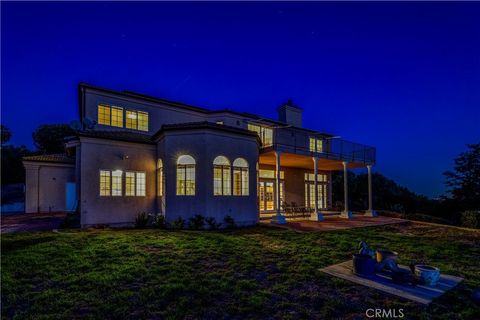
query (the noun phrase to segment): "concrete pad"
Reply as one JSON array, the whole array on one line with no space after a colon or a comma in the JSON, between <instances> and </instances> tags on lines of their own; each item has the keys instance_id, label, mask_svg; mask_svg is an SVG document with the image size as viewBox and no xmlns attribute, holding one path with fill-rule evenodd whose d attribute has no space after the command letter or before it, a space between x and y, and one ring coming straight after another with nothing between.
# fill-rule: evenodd
<instances>
[{"instance_id":1,"label":"concrete pad","mask_svg":"<svg viewBox=\"0 0 480 320\"><path fill-rule=\"evenodd\" d=\"M275 225L282 227L298 231L320 231L341 230L362 227L377 226L393 224L405 223L409 220L382 216L374 217L367 217L363 215L354 215L352 219L347 219L336 216L332 216L324 215L324 221L314 221L302 219L297 220L287 219L287 224L281 225Z\"/></svg>"},{"instance_id":2,"label":"concrete pad","mask_svg":"<svg viewBox=\"0 0 480 320\"><path fill-rule=\"evenodd\" d=\"M378 273L375 276L363 277L353 274L353 262L350 260L345 262L320 269L321 271L330 275L372 288L423 304L428 304L434 299L440 296L454 287L463 280L463 278L449 275L441 274L438 284L434 286L418 285L414 287L413 286L401 285L393 283L388 272ZM399 265L400 268L408 269L408 267Z\"/></svg>"}]
</instances>

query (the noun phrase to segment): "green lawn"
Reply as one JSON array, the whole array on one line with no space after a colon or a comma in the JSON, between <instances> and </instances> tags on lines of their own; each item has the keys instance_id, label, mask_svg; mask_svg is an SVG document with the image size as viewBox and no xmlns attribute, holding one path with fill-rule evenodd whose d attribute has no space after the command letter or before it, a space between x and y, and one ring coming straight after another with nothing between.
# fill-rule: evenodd
<instances>
[{"instance_id":1,"label":"green lawn","mask_svg":"<svg viewBox=\"0 0 480 320\"><path fill-rule=\"evenodd\" d=\"M365 310L372 307L403 308L407 318L479 319L480 309L469 298L471 291L480 285L480 233L461 231L457 229L411 224L356 229L341 231L303 233L266 227L221 232L146 230L102 230L88 231L68 230L63 233L41 232L2 235L1 249L2 317L23 319L60 318L147 318L151 319L206 318L212 319L279 318L334 318L349 319L364 318ZM464 277L462 284L427 307L322 274L318 269L350 258L360 239L364 239L373 247L384 247L401 252L400 263L407 264L415 258L440 267L442 272Z\"/></svg>"}]
</instances>

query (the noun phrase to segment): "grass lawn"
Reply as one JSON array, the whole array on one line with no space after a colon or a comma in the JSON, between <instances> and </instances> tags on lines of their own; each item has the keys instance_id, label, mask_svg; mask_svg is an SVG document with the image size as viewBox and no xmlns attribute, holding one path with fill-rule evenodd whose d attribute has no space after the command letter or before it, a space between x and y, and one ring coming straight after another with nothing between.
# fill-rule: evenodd
<instances>
[{"instance_id":1,"label":"grass lawn","mask_svg":"<svg viewBox=\"0 0 480 320\"><path fill-rule=\"evenodd\" d=\"M340 231L300 233L288 230L265 227L220 232L145 230L96 230L92 231L68 230L64 233L43 232L2 235L1 249L2 317L23 319L60 318L142 318L157 319L200 318L219 319L272 318L363 319L367 308L404 308L405 318L480 319L480 307L474 305L469 297L473 289L480 286L480 233L418 224L353 229ZM362 238L373 247L386 247L400 252L400 263L407 264L414 258L440 267L442 272L464 277L465 281L458 287L435 301L427 307L323 274L318 269L350 258Z\"/></svg>"}]
</instances>

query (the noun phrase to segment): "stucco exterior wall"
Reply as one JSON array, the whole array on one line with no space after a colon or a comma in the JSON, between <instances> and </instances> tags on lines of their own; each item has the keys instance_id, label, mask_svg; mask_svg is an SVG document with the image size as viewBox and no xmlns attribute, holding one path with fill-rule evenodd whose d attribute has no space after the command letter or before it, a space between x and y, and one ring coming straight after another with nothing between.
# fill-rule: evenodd
<instances>
[{"instance_id":1,"label":"stucco exterior wall","mask_svg":"<svg viewBox=\"0 0 480 320\"><path fill-rule=\"evenodd\" d=\"M164 163L166 183L166 221L172 221L179 217L186 219L196 214L208 217L213 217L221 223L226 215L232 216L238 225L251 225L258 222L257 190L256 179L256 165L258 158L258 145L255 137L206 130L202 131L193 130L178 132L168 132L159 140L159 144L163 144L163 154L161 154ZM232 165L237 157L244 158L249 164L249 196L213 196L213 160L220 155L227 157ZM176 167L178 157L183 154L192 156L196 162L195 174L196 178L196 191L194 196L176 196Z\"/></svg>"},{"instance_id":2,"label":"stucco exterior wall","mask_svg":"<svg viewBox=\"0 0 480 320\"><path fill-rule=\"evenodd\" d=\"M74 165L38 162L29 162L25 161L24 164L26 172L26 180L25 184L26 188L25 205L25 213L46 212L60 212L66 210L66 182L75 182L75 169Z\"/></svg>"},{"instance_id":3,"label":"stucco exterior wall","mask_svg":"<svg viewBox=\"0 0 480 320\"><path fill-rule=\"evenodd\" d=\"M98 92L92 89L87 89L85 96L85 117L98 121L98 104L105 104L124 108L124 124L123 128L97 124L95 127L96 130L131 130L132 132L147 133L151 135L158 131L163 124L168 124L205 121L207 117L202 113L150 102L132 98L127 99L121 96L117 96L103 92ZM148 132L125 128L125 110L135 110L148 112L149 116L149 121Z\"/></svg>"},{"instance_id":4,"label":"stucco exterior wall","mask_svg":"<svg viewBox=\"0 0 480 320\"><path fill-rule=\"evenodd\" d=\"M152 145L85 138L81 138L80 173L81 184L80 189L80 199L81 221L82 227L99 224L116 225L132 225L140 212L155 213L157 209L155 200L156 194L155 186L156 182L155 172L156 162L156 146ZM99 174L100 170L122 170L122 196L100 196L100 183ZM125 171L142 171L146 173L146 196L125 196Z\"/></svg>"}]
</instances>

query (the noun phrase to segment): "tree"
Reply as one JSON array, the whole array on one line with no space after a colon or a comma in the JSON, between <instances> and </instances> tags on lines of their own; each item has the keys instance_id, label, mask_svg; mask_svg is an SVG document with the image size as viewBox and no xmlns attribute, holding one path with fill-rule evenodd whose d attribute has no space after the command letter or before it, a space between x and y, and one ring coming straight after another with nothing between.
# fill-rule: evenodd
<instances>
[{"instance_id":1,"label":"tree","mask_svg":"<svg viewBox=\"0 0 480 320\"><path fill-rule=\"evenodd\" d=\"M1 186L14 183L25 183L25 170L23 166L22 159L23 157L32 155L34 154L23 145L19 147L10 145L6 146L2 146L1 151L1 155L2 159L1 164Z\"/></svg>"},{"instance_id":2,"label":"tree","mask_svg":"<svg viewBox=\"0 0 480 320\"><path fill-rule=\"evenodd\" d=\"M480 210L480 143L475 144L467 144L467 151L461 153L458 157L454 159L454 171L447 171L443 173L446 178L445 184L449 188L447 192L451 195L452 199L458 201L459 209L466 210Z\"/></svg>"},{"instance_id":3,"label":"tree","mask_svg":"<svg viewBox=\"0 0 480 320\"><path fill-rule=\"evenodd\" d=\"M3 145L9 141L11 137L11 133L10 129L5 126L2 123L1 128L1 144Z\"/></svg>"},{"instance_id":4,"label":"tree","mask_svg":"<svg viewBox=\"0 0 480 320\"><path fill-rule=\"evenodd\" d=\"M435 201L431 200L424 196L415 193L406 188L399 185L394 181L378 173L372 173L373 191L373 205L375 210L383 210L407 213L434 213ZM368 174L356 174L352 171L348 171L348 179L349 207L354 211L362 211L367 209L368 205ZM332 174L332 190L333 204L341 202L343 207L344 196L343 185L343 173L335 170Z\"/></svg>"},{"instance_id":5,"label":"tree","mask_svg":"<svg viewBox=\"0 0 480 320\"><path fill-rule=\"evenodd\" d=\"M65 124L47 124L40 126L34 131L32 135L35 145L41 152L49 154L56 153L64 153L64 139L69 136L73 136L76 131L69 126Z\"/></svg>"}]
</instances>

